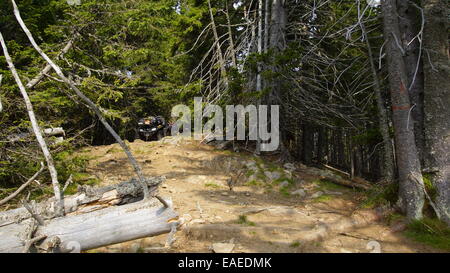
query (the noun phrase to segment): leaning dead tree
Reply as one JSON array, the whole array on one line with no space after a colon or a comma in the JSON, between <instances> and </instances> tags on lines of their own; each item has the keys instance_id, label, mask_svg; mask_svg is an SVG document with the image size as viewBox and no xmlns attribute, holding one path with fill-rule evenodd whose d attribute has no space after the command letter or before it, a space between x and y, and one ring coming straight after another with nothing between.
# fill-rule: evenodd
<instances>
[{"instance_id":1,"label":"leaning dead tree","mask_svg":"<svg viewBox=\"0 0 450 273\"><path fill-rule=\"evenodd\" d=\"M0 32L0 41L6 61L7 61L9 68L18 86L24 100L29 118L32 126L33 131L36 137L38 143L44 155L50 174L52 182L55 199L55 204L54 213L59 216L63 216L63 209L62 197L58 180L57 173L54 163L53 158L44 139L33 109L33 107L27 92L16 70L12 60L10 56L4 39Z\"/></svg>"},{"instance_id":2,"label":"leaning dead tree","mask_svg":"<svg viewBox=\"0 0 450 273\"><path fill-rule=\"evenodd\" d=\"M191 84L200 83L202 95L207 102L214 103L223 99L229 99L232 97L229 93L230 80L229 69L236 69L241 73L243 70L243 66L248 58L251 48L255 41L256 37L255 31L256 29L254 24L256 16L252 17L253 12L247 11L244 12L242 22L236 23L232 22L228 5L222 10L220 10L215 14L210 1L208 1L208 10L210 22L202 31L198 37L191 50L200 47L210 38L212 42L209 48L192 71L189 82ZM218 24L216 17L218 17L219 13L223 13L226 19L226 25Z\"/></svg>"},{"instance_id":3,"label":"leaning dead tree","mask_svg":"<svg viewBox=\"0 0 450 273\"><path fill-rule=\"evenodd\" d=\"M145 185L145 178L142 172L142 170L139 164L136 160L128 146L126 144L105 119L100 108L85 95L79 89L73 81L66 77L59 66L49 58L47 54L43 51L35 41L33 36L25 24L21 17L20 12L14 0L11 0L14 10L14 14L21 27L25 33L34 48L55 72L62 81L69 86L70 89L73 90L78 97L85 102L86 105L94 112L106 129L113 137L116 141L122 148L126 154L137 175L142 186L145 198L149 198L149 194L147 189ZM163 199L156 195L154 196L163 203L166 207L168 206Z\"/></svg>"}]
</instances>

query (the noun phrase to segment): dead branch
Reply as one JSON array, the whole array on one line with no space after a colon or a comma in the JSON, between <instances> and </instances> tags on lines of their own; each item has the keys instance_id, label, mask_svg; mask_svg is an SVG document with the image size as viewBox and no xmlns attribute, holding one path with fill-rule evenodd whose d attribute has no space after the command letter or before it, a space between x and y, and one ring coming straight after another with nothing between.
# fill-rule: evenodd
<instances>
[{"instance_id":1,"label":"dead branch","mask_svg":"<svg viewBox=\"0 0 450 273\"><path fill-rule=\"evenodd\" d=\"M45 75L46 75L50 72L51 68L51 67L48 63L43 70L34 78L26 84L26 88L31 89L43 79ZM60 57L67 53L72 47L73 43L73 42L71 39L62 50L59 54L58 57Z\"/></svg>"},{"instance_id":2,"label":"dead branch","mask_svg":"<svg viewBox=\"0 0 450 273\"><path fill-rule=\"evenodd\" d=\"M37 221L39 225L44 225L45 223L41 216L36 213L33 209L26 201L27 200L23 200L22 203L23 205L33 218Z\"/></svg>"},{"instance_id":3,"label":"dead branch","mask_svg":"<svg viewBox=\"0 0 450 273\"><path fill-rule=\"evenodd\" d=\"M47 144L42 135L41 129L38 124L37 119L36 119L31 101L13 63L11 58L8 52L6 44L1 33L0 34L0 42L2 46L5 58L16 82L23 97L31 124L38 143L45 157L50 174L52 182L55 198L56 203L55 210L56 215L62 216L63 212L63 208L62 197L59 186L56 169L54 165L53 158L48 148Z\"/></svg>"},{"instance_id":4,"label":"dead branch","mask_svg":"<svg viewBox=\"0 0 450 273\"><path fill-rule=\"evenodd\" d=\"M0 206L6 203L17 196L20 192L21 192L38 177L42 172L45 168L45 166L41 161L41 167L28 181L23 184L13 193L0 201Z\"/></svg>"},{"instance_id":5,"label":"dead branch","mask_svg":"<svg viewBox=\"0 0 450 273\"><path fill-rule=\"evenodd\" d=\"M65 184L62 191L64 193L68 186L72 183L73 179L73 177L71 173Z\"/></svg>"}]
</instances>

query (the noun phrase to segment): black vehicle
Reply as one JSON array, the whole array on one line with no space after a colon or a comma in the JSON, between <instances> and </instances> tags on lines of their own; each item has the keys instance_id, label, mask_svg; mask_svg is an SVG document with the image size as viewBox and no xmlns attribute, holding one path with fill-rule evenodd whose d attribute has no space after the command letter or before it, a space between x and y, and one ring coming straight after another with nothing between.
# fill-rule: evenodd
<instances>
[{"instance_id":1,"label":"black vehicle","mask_svg":"<svg viewBox=\"0 0 450 273\"><path fill-rule=\"evenodd\" d=\"M164 136L168 135L169 127L164 118L160 116L155 117L151 116L150 117L139 119L138 124L137 133L140 139L145 141L152 140L161 140Z\"/></svg>"}]
</instances>

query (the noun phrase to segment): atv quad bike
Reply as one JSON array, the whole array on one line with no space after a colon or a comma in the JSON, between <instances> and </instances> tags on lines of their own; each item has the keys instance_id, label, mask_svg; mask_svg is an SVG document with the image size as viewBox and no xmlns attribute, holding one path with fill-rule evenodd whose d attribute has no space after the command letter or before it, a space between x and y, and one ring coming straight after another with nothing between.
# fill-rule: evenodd
<instances>
[{"instance_id":1,"label":"atv quad bike","mask_svg":"<svg viewBox=\"0 0 450 273\"><path fill-rule=\"evenodd\" d=\"M138 124L137 133L140 139L145 141L154 140L161 140L164 136L168 135L169 127L164 118L160 116L152 117L151 115L150 117L139 119Z\"/></svg>"}]
</instances>

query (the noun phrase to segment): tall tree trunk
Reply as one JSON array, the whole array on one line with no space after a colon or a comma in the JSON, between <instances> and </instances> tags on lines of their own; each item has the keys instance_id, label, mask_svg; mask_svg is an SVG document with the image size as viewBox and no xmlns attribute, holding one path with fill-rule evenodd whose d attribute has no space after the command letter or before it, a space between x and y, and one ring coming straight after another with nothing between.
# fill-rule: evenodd
<instances>
[{"instance_id":1,"label":"tall tree trunk","mask_svg":"<svg viewBox=\"0 0 450 273\"><path fill-rule=\"evenodd\" d=\"M326 129L322 126L320 126L318 130L318 135L317 154L317 159L319 164L326 163L325 160L325 156L327 155L327 151L326 149L328 144L327 141Z\"/></svg>"},{"instance_id":2,"label":"tall tree trunk","mask_svg":"<svg viewBox=\"0 0 450 273\"><path fill-rule=\"evenodd\" d=\"M397 12L396 0L384 0L382 3L384 34L386 42L387 61L389 77L389 83L392 106L392 115L395 134L397 164L399 175L399 206L405 212L408 219L421 219L424 202L424 188L420 162L416 147L414 132L414 126L409 117L411 108L407 85L408 81L403 56L403 50L401 47L400 33Z\"/></svg>"},{"instance_id":3,"label":"tall tree trunk","mask_svg":"<svg viewBox=\"0 0 450 273\"><path fill-rule=\"evenodd\" d=\"M229 14L228 3L228 1L226 1L226 8L225 13L227 21L227 28L228 32L229 40L230 45L229 45L231 53L230 52L231 56L233 67L236 67L237 66L236 53L234 42L233 35L231 27L231 22Z\"/></svg>"},{"instance_id":4,"label":"tall tree trunk","mask_svg":"<svg viewBox=\"0 0 450 273\"><path fill-rule=\"evenodd\" d=\"M391 139L389 133L389 120L388 115L382 94L380 81L379 80L377 71L373 57L371 45L366 32L365 27L361 19L360 25L362 32L365 38L368 56L369 61L374 84L374 89L377 102L378 116L379 127L383 140L383 159L382 176L384 181L393 182L395 175L394 176L395 170L394 165L393 148L391 143Z\"/></svg>"},{"instance_id":5,"label":"tall tree trunk","mask_svg":"<svg viewBox=\"0 0 450 273\"><path fill-rule=\"evenodd\" d=\"M304 123L303 126L303 160L306 164L310 164L312 163L313 151L314 148L313 129L310 123Z\"/></svg>"},{"instance_id":6,"label":"tall tree trunk","mask_svg":"<svg viewBox=\"0 0 450 273\"><path fill-rule=\"evenodd\" d=\"M424 61L425 89L424 96L425 118L426 156L425 155L426 168L430 173L437 192L437 196L435 202L438 216L450 226L450 80L450 68L448 34L449 25L448 16L448 0L423 0L423 7L425 15L424 42Z\"/></svg>"},{"instance_id":7,"label":"tall tree trunk","mask_svg":"<svg viewBox=\"0 0 450 273\"><path fill-rule=\"evenodd\" d=\"M225 83L225 85L227 88L229 83L225 65L225 59L221 48L220 41L217 30L214 17L213 12L211 5L210 0L208 0L209 16L210 14L211 24L212 28L218 55L221 74L221 75L224 79Z\"/></svg>"},{"instance_id":8,"label":"tall tree trunk","mask_svg":"<svg viewBox=\"0 0 450 273\"><path fill-rule=\"evenodd\" d=\"M270 33L269 35L270 25L270 18L271 14L270 5L270 0L265 0L264 15L264 52L268 52L267 51L269 48L269 41Z\"/></svg>"},{"instance_id":9,"label":"tall tree trunk","mask_svg":"<svg viewBox=\"0 0 450 273\"><path fill-rule=\"evenodd\" d=\"M26 107L27 111L32 127L34 133L36 137L38 143L43 153L46 160L50 175L52 183L54 193L55 197L55 211L54 211L57 216L63 216L63 206L62 195L59 184L57 175L57 171L54 164L53 158L50 152L44 139L33 109L33 107L25 88L16 70L12 60L8 52L6 44L1 33L0 34L0 41L3 51L6 60L13 76L17 84L25 102Z\"/></svg>"},{"instance_id":10,"label":"tall tree trunk","mask_svg":"<svg viewBox=\"0 0 450 273\"><path fill-rule=\"evenodd\" d=\"M285 0L272 0L272 4L270 13L270 26L266 25L266 36L268 31L268 37L265 37L265 40L269 42L268 49L273 50L273 54L277 55L281 51L285 49L285 31L287 23L287 15L285 7ZM275 79L271 79L271 91L268 97L268 104L275 105L281 105L283 108L283 103L281 95L282 86L283 82L276 77ZM284 133L283 127L280 131L280 146L279 148L282 154L282 159L286 161L290 160L291 156L288 150L283 143L285 131ZM274 66L271 68L274 73L279 72L278 67ZM269 6L270 6L268 2L266 2L266 13L268 13ZM268 22L269 16L266 16L266 20Z\"/></svg>"},{"instance_id":11,"label":"tall tree trunk","mask_svg":"<svg viewBox=\"0 0 450 273\"><path fill-rule=\"evenodd\" d=\"M408 79L408 89L410 98L410 102L412 106L411 113L411 117L414 123L414 131L417 150L421 164L423 164L424 136L424 131L423 124L424 120L423 99L423 91L424 85L422 64L421 57L421 51L420 36L418 36L421 30L421 15L418 8L409 1L398 1L399 29L400 27L402 45L405 50L404 62Z\"/></svg>"},{"instance_id":12,"label":"tall tree trunk","mask_svg":"<svg viewBox=\"0 0 450 273\"><path fill-rule=\"evenodd\" d=\"M257 52L258 54L262 54L263 50L263 0L259 0L258 3L258 29L257 48ZM262 76L261 74L262 70L262 66L260 62L258 62L257 69L256 86L256 90L259 94L258 95L259 97L257 102L257 106L258 108L261 103L261 93L263 88L262 85ZM256 143L256 148L255 152L258 156L259 155L261 151L261 140L259 136L259 129L258 131L258 137ZM259 112L258 115L259 116Z\"/></svg>"},{"instance_id":13,"label":"tall tree trunk","mask_svg":"<svg viewBox=\"0 0 450 273\"><path fill-rule=\"evenodd\" d=\"M345 169L345 153L344 155L345 149L345 141L343 131L340 127L338 130L337 128L337 150L338 154L337 161L337 166L338 166L343 169Z\"/></svg>"}]
</instances>

